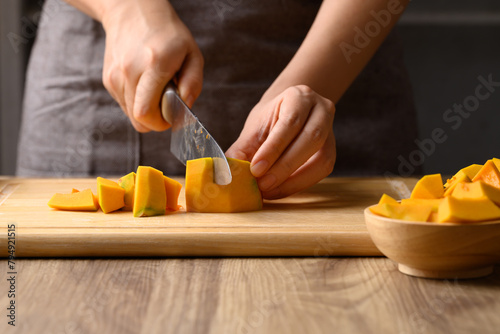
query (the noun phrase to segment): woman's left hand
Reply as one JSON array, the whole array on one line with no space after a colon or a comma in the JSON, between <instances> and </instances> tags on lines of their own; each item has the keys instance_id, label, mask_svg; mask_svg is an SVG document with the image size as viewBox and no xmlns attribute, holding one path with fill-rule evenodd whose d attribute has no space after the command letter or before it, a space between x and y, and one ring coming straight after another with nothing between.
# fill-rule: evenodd
<instances>
[{"instance_id":1,"label":"woman's left hand","mask_svg":"<svg viewBox=\"0 0 500 334\"><path fill-rule=\"evenodd\" d=\"M226 152L226 156L251 161L251 172L256 177L264 198L271 199L283 198L317 183L332 172L336 158L335 139L332 126L335 112L335 105L330 100L321 96L307 86L300 85L289 88L271 100L264 102L259 102L251 111L246 121L244 128L236 142Z\"/></svg>"}]
</instances>

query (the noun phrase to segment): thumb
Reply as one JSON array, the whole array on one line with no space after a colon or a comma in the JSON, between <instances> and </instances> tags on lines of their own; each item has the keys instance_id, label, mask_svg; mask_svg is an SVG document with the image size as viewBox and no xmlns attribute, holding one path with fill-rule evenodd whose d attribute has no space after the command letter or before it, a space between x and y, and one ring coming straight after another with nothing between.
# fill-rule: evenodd
<instances>
[{"instance_id":1,"label":"thumb","mask_svg":"<svg viewBox=\"0 0 500 334\"><path fill-rule=\"evenodd\" d=\"M231 146L225 153L226 157L234 158L251 162L252 159L259 147L257 144L257 141L252 139L245 135L244 130L239 137Z\"/></svg>"},{"instance_id":2,"label":"thumb","mask_svg":"<svg viewBox=\"0 0 500 334\"><path fill-rule=\"evenodd\" d=\"M190 53L186 58L179 73L178 80L178 87L180 96L190 109L200 94L202 89L203 75L203 71L204 61L200 51L197 50Z\"/></svg>"}]
</instances>

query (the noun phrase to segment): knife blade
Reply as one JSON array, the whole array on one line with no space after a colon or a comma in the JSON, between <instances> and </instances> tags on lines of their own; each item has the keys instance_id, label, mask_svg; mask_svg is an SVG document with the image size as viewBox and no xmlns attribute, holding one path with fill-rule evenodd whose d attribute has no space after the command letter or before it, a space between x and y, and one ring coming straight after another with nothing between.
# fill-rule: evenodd
<instances>
[{"instance_id":1,"label":"knife blade","mask_svg":"<svg viewBox=\"0 0 500 334\"><path fill-rule=\"evenodd\" d=\"M169 82L166 87L162 97L161 106L161 110L164 120L171 124L171 140L170 149L174 156L185 165L188 160L209 157L213 157L214 175L214 183L221 185L226 185L232 182L232 176L228 162L222 150L216 141L180 97L177 92L176 86L173 82Z\"/></svg>"}]
</instances>

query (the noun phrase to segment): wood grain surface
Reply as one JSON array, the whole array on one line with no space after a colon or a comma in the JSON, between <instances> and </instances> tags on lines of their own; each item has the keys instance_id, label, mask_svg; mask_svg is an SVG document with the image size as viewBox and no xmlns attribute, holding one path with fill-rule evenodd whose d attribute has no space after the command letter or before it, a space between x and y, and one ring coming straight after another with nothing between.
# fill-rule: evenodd
<instances>
[{"instance_id":1,"label":"wood grain surface","mask_svg":"<svg viewBox=\"0 0 500 334\"><path fill-rule=\"evenodd\" d=\"M131 212L118 211L110 214L100 212L74 212L53 210L46 205L50 197L57 192L69 193L72 188L83 189L90 188L96 193L96 179L16 179L2 178L0 182L0 253L5 257L7 224L16 224L17 242L16 253L18 257L69 256L304 256L327 255L381 255L371 240L364 221L363 209L377 202L383 192L398 198L397 185L403 189L414 186L415 179L394 179L389 181L384 178L328 178L308 189L285 199L265 202L263 211L228 214L211 214L187 213L183 210L165 216L134 218ZM181 190L180 205L185 205L184 192Z\"/></svg>"},{"instance_id":2,"label":"wood grain surface","mask_svg":"<svg viewBox=\"0 0 500 334\"><path fill-rule=\"evenodd\" d=\"M142 333L147 334L182 333L368 333L401 334L497 333L500 326L500 268L496 266L493 274L485 278L472 280L433 280L413 278L400 273L393 262L385 258L372 258L312 257L308 258L213 258L191 259L128 258L118 259L17 259L18 280L16 301L17 309L16 328L8 326L5 315L8 302L6 292L8 288L5 278L0 279L0 308L3 309L0 326L0 333L27 333L73 334L100 333L113 334Z\"/></svg>"}]
</instances>

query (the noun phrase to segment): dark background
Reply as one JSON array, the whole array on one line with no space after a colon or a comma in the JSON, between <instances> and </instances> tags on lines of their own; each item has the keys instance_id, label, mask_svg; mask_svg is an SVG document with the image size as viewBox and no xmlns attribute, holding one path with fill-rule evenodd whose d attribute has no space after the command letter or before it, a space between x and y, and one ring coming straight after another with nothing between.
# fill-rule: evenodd
<instances>
[{"instance_id":1,"label":"dark background","mask_svg":"<svg viewBox=\"0 0 500 334\"><path fill-rule=\"evenodd\" d=\"M460 104L474 96L479 76L486 78L491 75L493 80L500 83L500 0L452 1L421 0L412 2L398 24L398 29L404 43L406 62L414 90L416 107L418 112L419 140L429 139L434 128L442 128L446 136L446 141L435 145L435 151L425 155L424 172L450 174L467 164L482 163L493 156L500 157L500 86L486 100L480 101L479 106L455 129L443 120L444 113L455 104ZM24 75L35 26L41 9L41 0L1 0L0 7L0 174L13 175L15 168L17 137L20 121ZM10 40L15 35L22 37L18 49L13 47Z\"/></svg>"}]
</instances>

